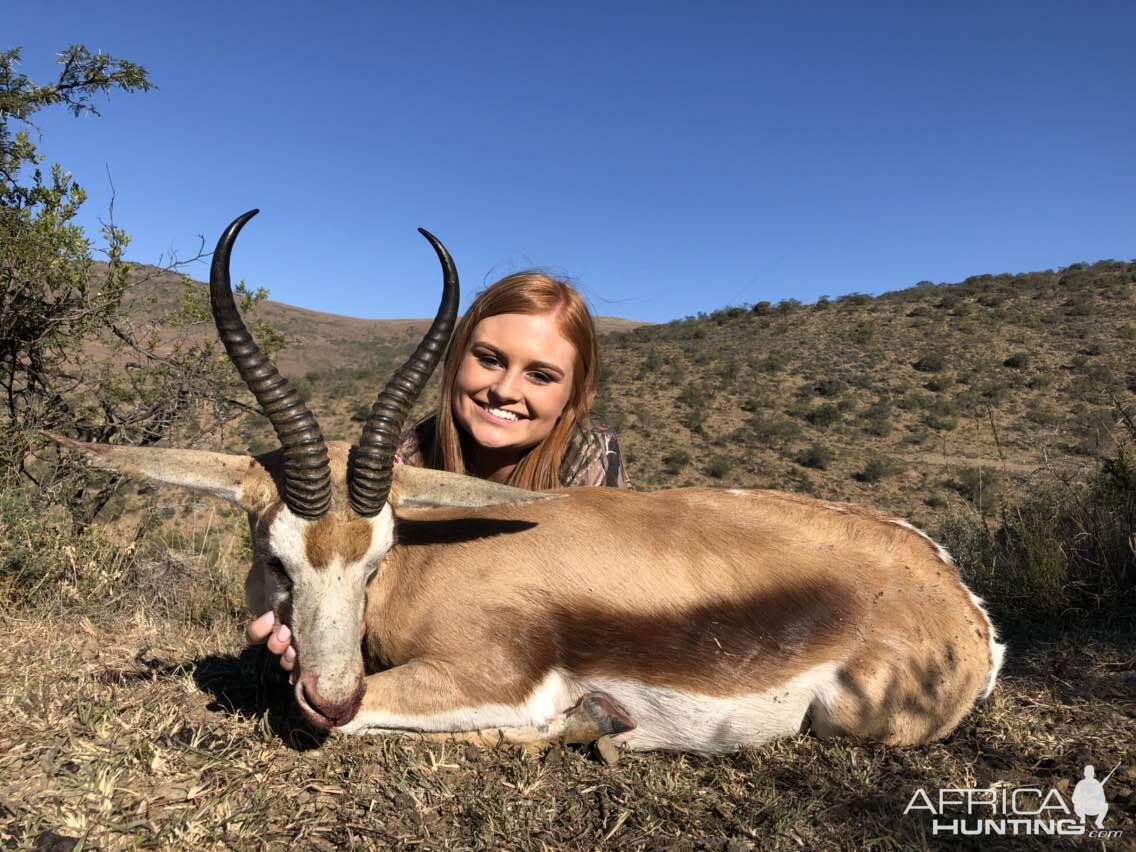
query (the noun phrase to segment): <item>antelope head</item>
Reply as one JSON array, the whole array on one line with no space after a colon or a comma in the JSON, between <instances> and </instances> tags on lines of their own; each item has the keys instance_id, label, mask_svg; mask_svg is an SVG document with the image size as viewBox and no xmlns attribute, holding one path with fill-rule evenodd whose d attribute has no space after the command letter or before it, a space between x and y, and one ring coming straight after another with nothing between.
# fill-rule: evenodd
<instances>
[{"instance_id":1,"label":"antelope head","mask_svg":"<svg viewBox=\"0 0 1136 852\"><path fill-rule=\"evenodd\" d=\"M240 505L249 515L254 557L246 592L255 615L272 608L280 621L290 625L297 654L296 698L309 722L324 729L345 724L357 714L365 689L362 644L367 585L377 574L394 540L395 510L400 506L479 506L529 502L542 496L518 489L448 473L395 466L394 453L410 409L443 354L454 327L459 301L458 275L448 251L431 233L419 229L437 253L443 272L443 293L438 312L420 345L378 395L356 445L327 444L317 421L295 389L258 347L238 313L230 285L229 264L232 247L242 227L259 211L253 210L233 221L221 236L213 256L210 279L211 311L226 351L276 432L281 448L255 458L202 451L92 444L52 435L59 444L86 452L97 466L206 493Z\"/></svg>"}]
</instances>

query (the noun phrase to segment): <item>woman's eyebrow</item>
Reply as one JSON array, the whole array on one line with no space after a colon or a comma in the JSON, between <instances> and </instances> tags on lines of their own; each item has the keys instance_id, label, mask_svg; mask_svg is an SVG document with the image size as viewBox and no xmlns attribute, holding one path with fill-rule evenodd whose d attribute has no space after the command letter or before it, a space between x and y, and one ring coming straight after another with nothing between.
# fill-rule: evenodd
<instances>
[{"instance_id":1,"label":"woman's eyebrow","mask_svg":"<svg viewBox=\"0 0 1136 852\"><path fill-rule=\"evenodd\" d=\"M471 351L476 348L481 348L490 350L495 355L504 358L504 353L494 345L481 340L473 340L470 345L470 349Z\"/></svg>"},{"instance_id":2,"label":"woman's eyebrow","mask_svg":"<svg viewBox=\"0 0 1136 852\"><path fill-rule=\"evenodd\" d=\"M554 373L560 376L564 376L565 372L562 368L550 363L538 361L529 363L527 368L541 370Z\"/></svg>"}]
</instances>

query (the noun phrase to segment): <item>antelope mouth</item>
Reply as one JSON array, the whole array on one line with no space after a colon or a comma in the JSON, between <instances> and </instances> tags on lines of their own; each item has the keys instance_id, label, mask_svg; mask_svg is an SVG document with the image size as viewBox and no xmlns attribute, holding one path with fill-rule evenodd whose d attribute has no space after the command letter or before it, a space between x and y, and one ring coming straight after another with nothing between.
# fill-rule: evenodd
<instances>
[{"instance_id":1,"label":"antelope mouth","mask_svg":"<svg viewBox=\"0 0 1136 852\"><path fill-rule=\"evenodd\" d=\"M319 730L328 731L348 723L356 716L361 706L363 695L365 691L365 684L361 682L354 695L345 704L335 707L331 715L317 708L309 701L301 679L297 679L294 689L295 698L303 716L308 723Z\"/></svg>"}]
</instances>

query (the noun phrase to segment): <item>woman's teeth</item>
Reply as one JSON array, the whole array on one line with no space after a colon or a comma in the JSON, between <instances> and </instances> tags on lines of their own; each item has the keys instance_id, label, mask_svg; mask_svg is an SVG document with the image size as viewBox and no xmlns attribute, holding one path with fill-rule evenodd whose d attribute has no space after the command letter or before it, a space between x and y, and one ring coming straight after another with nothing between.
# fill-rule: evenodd
<instances>
[{"instance_id":1,"label":"woman's teeth","mask_svg":"<svg viewBox=\"0 0 1136 852\"><path fill-rule=\"evenodd\" d=\"M501 419L513 421L519 420L519 416L517 414L501 409L487 406L483 406L490 414Z\"/></svg>"}]
</instances>

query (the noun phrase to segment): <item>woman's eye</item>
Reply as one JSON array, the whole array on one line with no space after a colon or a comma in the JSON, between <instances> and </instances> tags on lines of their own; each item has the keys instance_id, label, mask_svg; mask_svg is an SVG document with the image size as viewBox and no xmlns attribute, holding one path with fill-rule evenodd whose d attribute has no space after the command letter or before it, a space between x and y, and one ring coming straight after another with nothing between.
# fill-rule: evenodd
<instances>
[{"instance_id":1,"label":"woman's eye","mask_svg":"<svg viewBox=\"0 0 1136 852\"><path fill-rule=\"evenodd\" d=\"M542 385L547 384L553 381L552 377L545 373L537 371L529 372L530 379L537 383Z\"/></svg>"},{"instance_id":2,"label":"woman's eye","mask_svg":"<svg viewBox=\"0 0 1136 852\"><path fill-rule=\"evenodd\" d=\"M478 354L476 357L479 363L484 367L491 368L498 366L500 362L495 356L487 354Z\"/></svg>"}]
</instances>

